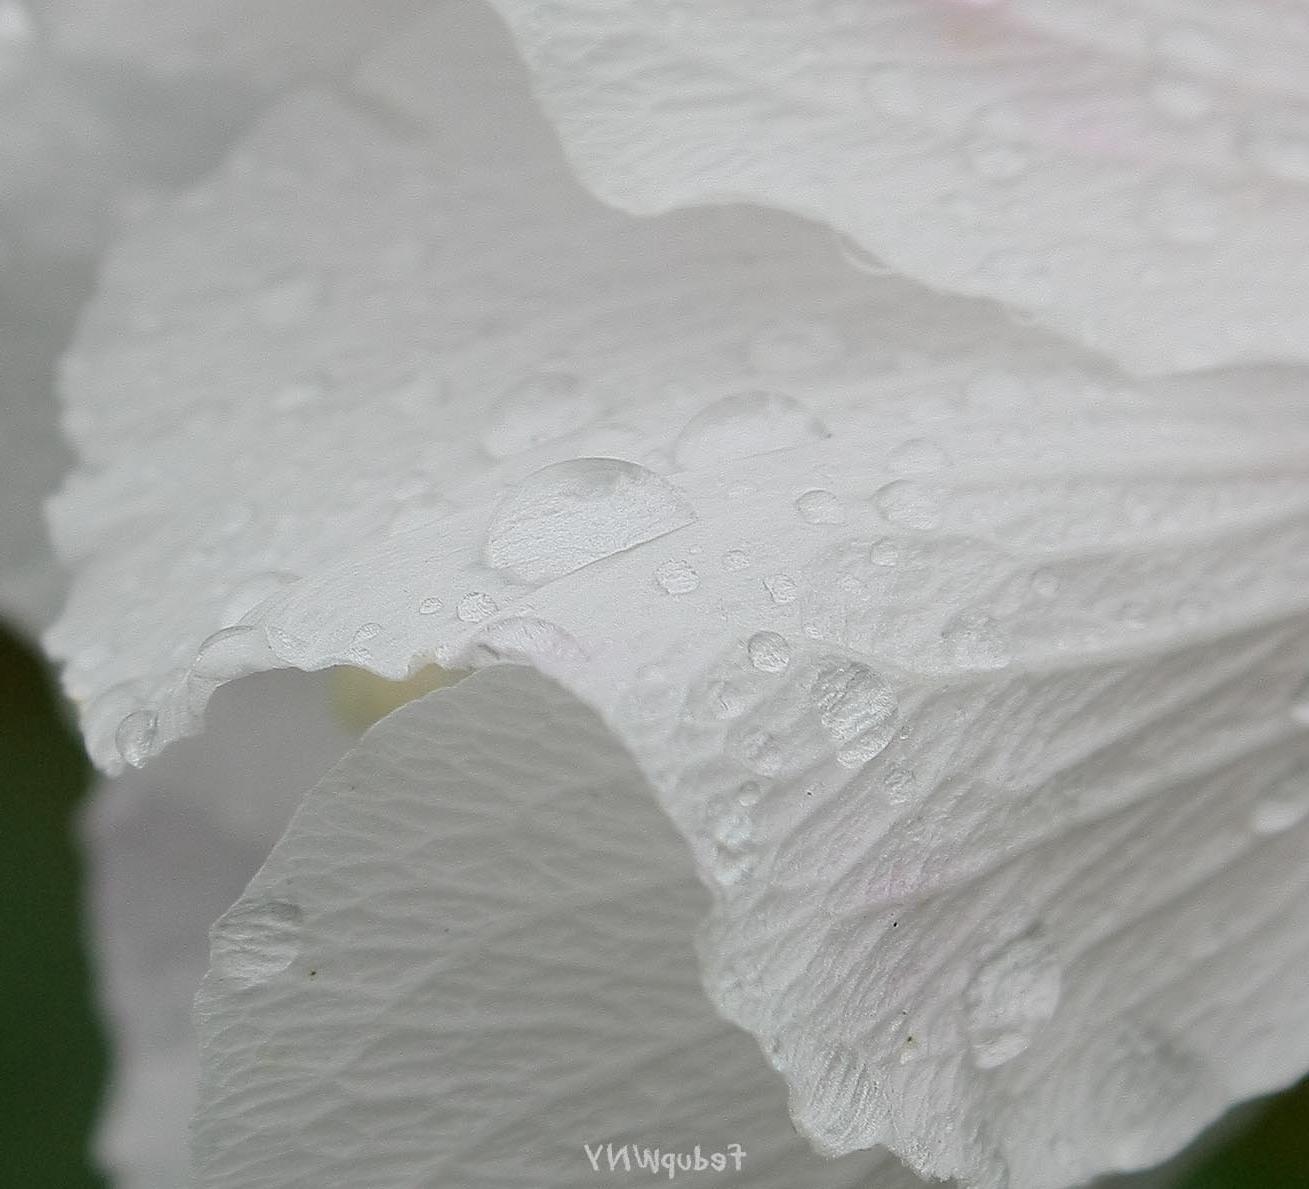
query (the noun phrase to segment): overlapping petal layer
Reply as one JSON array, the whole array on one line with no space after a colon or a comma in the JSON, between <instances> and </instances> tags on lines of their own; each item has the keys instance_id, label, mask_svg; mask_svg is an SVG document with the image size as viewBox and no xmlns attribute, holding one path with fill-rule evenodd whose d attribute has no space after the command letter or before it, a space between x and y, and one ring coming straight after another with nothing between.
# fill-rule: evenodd
<instances>
[{"instance_id":1,"label":"overlapping petal layer","mask_svg":"<svg viewBox=\"0 0 1309 1189\"><path fill-rule=\"evenodd\" d=\"M1267 357L1304 360L1309 339L1309 95L1303 63L1309 44L1309 10L1301 0L1158 0L1086 4L1073 0L652 0L494 0L515 30L576 165L595 191L626 210L647 214L701 202L753 200L825 219L874 259L947 290L993 296L1144 371L1168 370Z\"/></svg>"},{"instance_id":2,"label":"overlapping petal layer","mask_svg":"<svg viewBox=\"0 0 1309 1189\"><path fill-rule=\"evenodd\" d=\"M713 895L700 949L711 1001L754 1034L789 1084L793 1118L828 1153L885 1143L921 1172L977 1185L1054 1186L1163 1158L1232 1100L1289 1081L1304 1068L1305 820L1309 438L1298 371L1247 370L1139 384L982 304L943 297L851 267L820 227L746 207L635 221L580 194L497 59L473 8L450 6L362 73L356 100L302 97L274 113L214 180L118 250L66 373L72 427L87 464L55 509L59 539L80 570L69 612L52 633L100 763L138 762L195 724L220 681L263 666L353 663L395 677L432 658L454 667L512 661L550 675L596 715L668 814ZM366 771L438 865L447 795L422 795L415 727L430 713L433 790L478 772L441 766L473 726L445 694L381 725L367 749L318 794L259 887L312 874L324 921L360 923L356 881L379 842L353 823L327 848L324 823L356 821ZM287 1127L243 1074L261 1044L288 1045L322 1077L320 1033L292 1028L291 984L279 974L267 996L220 977L211 982L209 1063L222 1104L206 1147L215 1178L288 1160ZM370 1012L385 1051L405 1035L423 998ZM312 919L297 902L257 933L273 942ZM430 919L415 942L368 959L414 972ZM398 871L386 894L422 906L421 885ZM433 70L429 46L478 70ZM298 1089L296 1110L342 1109ZM598 737L570 708L562 722L581 739ZM312 946L338 945L326 924L309 929ZM493 679L508 708L518 679ZM497 818L466 823L481 841Z\"/></svg>"}]
</instances>

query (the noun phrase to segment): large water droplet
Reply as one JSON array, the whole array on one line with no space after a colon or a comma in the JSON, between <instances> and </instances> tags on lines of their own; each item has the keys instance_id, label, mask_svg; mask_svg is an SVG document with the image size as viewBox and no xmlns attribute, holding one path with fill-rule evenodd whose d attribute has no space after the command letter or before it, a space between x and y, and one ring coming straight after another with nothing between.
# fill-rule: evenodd
<instances>
[{"instance_id":1,"label":"large water droplet","mask_svg":"<svg viewBox=\"0 0 1309 1189\"><path fill-rule=\"evenodd\" d=\"M966 670L997 670L1006 667L1011 662L1011 648L1007 632L990 614L978 611L967 611L955 617L941 632L949 659L955 665Z\"/></svg>"},{"instance_id":2,"label":"large water droplet","mask_svg":"<svg viewBox=\"0 0 1309 1189\"><path fill-rule=\"evenodd\" d=\"M235 625L213 633L202 642L191 667L192 674L207 681L225 682L255 673L279 667L279 662L269 645L264 630L253 625Z\"/></svg>"},{"instance_id":3,"label":"large water droplet","mask_svg":"<svg viewBox=\"0 0 1309 1189\"><path fill-rule=\"evenodd\" d=\"M840 501L832 492L822 489L812 489L801 494L794 503L798 514L806 523L835 525L845 523L846 513Z\"/></svg>"},{"instance_id":4,"label":"large water droplet","mask_svg":"<svg viewBox=\"0 0 1309 1189\"><path fill-rule=\"evenodd\" d=\"M487 563L524 581L538 583L552 580L606 557L693 523L696 515L685 497L669 483L642 466L618 459L586 458L550 465L527 477L499 503L489 528L484 553Z\"/></svg>"},{"instance_id":5,"label":"large water droplet","mask_svg":"<svg viewBox=\"0 0 1309 1189\"><path fill-rule=\"evenodd\" d=\"M733 394L714 402L689 421L674 444L674 459L681 469L705 468L729 460L802 445L826 438L830 434L821 422L791 396L771 391L755 390Z\"/></svg>"},{"instance_id":6,"label":"large water droplet","mask_svg":"<svg viewBox=\"0 0 1309 1189\"><path fill-rule=\"evenodd\" d=\"M246 987L256 986L288 968L299 954L303 914L296 904L276 900L254 903L238 903L216 922L210 933L210 959L212 976Z\"/></svg>"},{"instance_id":7,"label":"large water droplet","mask_svg":"<svg viewBox=\"0 0 1309 1189\"><path fill-rule=\"evenodd\" d=\"M788 320L763 328L752 339L748 348L749 363L758 371L779 373L796 373L827 366L845 354L845 343L836 328L823 321Z\"/></svg>"},{"instance_id":8,"label":"large water droplet","mask_svg":"<svg viewBox=\"0 0 1309 1189\"><path fill-rule=\"evenodd\" d=\"M883 751L893 738L899 712L898 701L892 687L879 675L862 663L852 661L832 664L821 669L814 679L811 692L823 728L839 749L836 759L844 766L859 766Z\"/></svg>"},{"instance_id":9,"label":"large water droplet","mask_svg":"<svg viewBox=\"0 0 1309 1189\"><path fill-rule=\"evenodd\" d=\"M154 712L146 709L137 709L123 718L115 733L115 742L122 759L132 767L141 768L153 752L156 740L158 723Z\"/></svg>"},{"instance_id":10,"label":"large water droplet","mask_svg":"<svg viewBox=\"0 0 1309 1189\"><path fill-rule=\"evenodd\" d=\"M909 480L895 480L881 487L874 496L874 503L881 516L890 523L911 529L925 531L937 528L941 522L941 511L939 502L933 492L919 484Z\"/></svg>"},{"instance_id":11,"label":"large water droplet","mask_svg":"<svg viewBox=\"0 0 1309 1189\"><path fill-rule=\"evenodd\" d=\"M654 577L657 585L668 594L677 595L688 594L698 589L700 582L699 576L693 567L683 560L669 560L657 567Z\"/></svg>"},{"instance_id":12,"label":"large water droplet","mask_svg":"<svg viewBox=\"0 0 1309 1189\"><path fill-rule=\"evenodd\" d=\"M763 582L773 602L779 605L784 605L792 602L799 596L799 588L795 579L788 574L783 573L766 577Z\"/></svg>"},{"instance_id":13,"label":"large water droplet","mask_svg":"<svg viewBox=\"0 0 1309 1189\"><path fill-rule=\"evenodd\" d=\"M594 392L574 374L558 371L542 371L517 381L492 405L483 437L484 448L493 457L501 459L558 439L583 428L597 418L601 409Z\"/></svg>"},{"instance_id":14,"label":"large water droplet","mask_svg":"<svg viewBox=\"0 0 1309 1189\"><path fill-rule=\"evenodd\" d=\"M1015 1058L1029 1047L1042 1027L1052 1018L1059 1002L1062 980L1060 967L1054 954L1040 938L1028 936L1013 942L981 965L972 978L964 997L965 1025L975 1063L982 1069L996 1068Z\"/></svg>"},{"instance_id":15,"label":"large water droplet","mask_svg":"<svg viewBox=\"0 0 1309 1189\"><path fill-rule=\"evenodd\" d=\"M751 636L747 643L748 656L753 667L762 672L771 673L781 672L789 666L791 654L790 646L784 636L772 631L761 631Z\"/></svg>"}]
</instances>

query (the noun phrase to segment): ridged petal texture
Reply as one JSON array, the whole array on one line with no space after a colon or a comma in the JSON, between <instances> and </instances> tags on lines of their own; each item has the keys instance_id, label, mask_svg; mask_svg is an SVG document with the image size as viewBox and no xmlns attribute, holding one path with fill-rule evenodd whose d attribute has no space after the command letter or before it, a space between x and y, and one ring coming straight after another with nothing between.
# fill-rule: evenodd
<instances>
[{"instance_id":1,"label":"ridged petal texture","mask_svg":"<svg viewBox=\"0 0 1309 1189\"><path fill-rule=\"evenodd\" d=\"M626 210L647 214L699 202L753 200L821 218L850 237L851 249L944 289L992 296L1141 370L1164 370L1267 357L1304 360L1309 329L1309 6L1295 0L883 0L493 0L512 24L576 164L595 191Z\"/></svg>"},{"instance_id":2,"label":"ridged petal texture","mask_svg":"<svg viewBox=\"0 0 1309 1189\"><path fill-rule=\"evenodd\" d=\"M1285 1084L1309 1066L1306 694L1309 665L1309 428L1300 369L1249 368L1141 383L982 302L950 298L851 266L823 227L746 206L635 220L588 199L563 166L482 8L449 4L367 64L346 98L304 94L272 112L212 179L116 251L65 370L68 419L85 463L54 509L58 539L79 573L67 614L51 633L99 763L139 763L197 723L221 681L264 667L354 664L395 678L432 659L452 668L512 665L388 718L315 794L250 896L218 929L204 1009L209 1106L200 1115L202 1185L285 1184L301 1126L324 1138L317 1184L355 1184L359 1152L388 1150L369 1186L406 1185L443 1162L478 1177L464 1119L481 1103L514 1136L533 1100L497 1096L516 1069L573 1078L559 1006L521 994L533 977L578 999L579 974L670 923L623 875L631 820L587 805L620 799L671 864L680 836L709 895L678 902L686 925L708 905L698 945L709 1003L752 1034L787 1083L794 1122L830 1155L885 1144L920 1173L973 1186L1055 1187L1163 1159L1235 1099ZM520 908L557 903L574 868L601 935L533 956ZM459 1040L490 1002L504 1002L511 1024L495 1046ZM611 1002L590 1014L592 1057L623 1040ZM528 824L559 860L558 869L532 871ZM492 878L502 828L512 880ZM556 1095L530 1111L581 1111ZM540 940L570 922L551 907ZM451 1093L436 1103L431 1060ZM461 877L489 890L459 900Z\"/></svg>"}]
</instances>

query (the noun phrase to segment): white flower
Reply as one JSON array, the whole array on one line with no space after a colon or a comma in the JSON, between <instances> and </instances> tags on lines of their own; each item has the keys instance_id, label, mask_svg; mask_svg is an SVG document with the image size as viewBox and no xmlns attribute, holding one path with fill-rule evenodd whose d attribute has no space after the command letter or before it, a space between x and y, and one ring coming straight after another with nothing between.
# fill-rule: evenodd
<instances>
[{"instance_id":1,"label":"white flower","mask_svg":"<svg viewBox=\"0 0 1309 1189\"><path fill-rule=\"evenodd\" d=\"M1042 1189L1162 1161L1235 1100L1286 1084L1309 1066L1306 897L1309 428L1297 366L1139 378L988 301L949 295L856 263L825 225L765 207L726 205L643 218L604 207L577 186L484 7L437 4L333 90L299 91L274 105L210 177L118 243L64 364L65 421L83 461L51 509L56 543L75 569L70 603L49 635L97 762L117 771L198 730L207 700L227 680L271 668L352 665L397 679L428 663L485 670L388 715L317 784L243 897L218 921L197 1012L204 1064L195 1146L199 1186L575 1185L591 1175L584 1144L744 1147L749 1186L891 1184L907 1175L880 1147L923 1176ZM994 297L1145 369L1297 353L1302 283L1274 207L1243 223L1240 267L1192 237L1183 256L1113 231L1112 198L1145 176L1129 162L1112 185L1074 153L1064 175L1027 165L972 240L920 207L927 190L894 171L910 159L943 190L943 157L847 122L845 82L875 38L859 14L933 47L959 34L944 90L972 113L969 64L990 89L1024 88L1028 58L997 57L979 12L895 20L887 5L616 6L599 27L562 1L525 15L505 0L584 176L635 211L742 196L829 219L914 277ZM1064 268L1039 211L1073 211L1094 192L1110 228ZM1026 255L1049 292L960 277L981 245ZM1159 267L1168 314L1147 320L1120 265ZM792 77L798 39L834 22L847 33ZM995 163L959 195L989 209Z\"/></svg>"}]
</instances>

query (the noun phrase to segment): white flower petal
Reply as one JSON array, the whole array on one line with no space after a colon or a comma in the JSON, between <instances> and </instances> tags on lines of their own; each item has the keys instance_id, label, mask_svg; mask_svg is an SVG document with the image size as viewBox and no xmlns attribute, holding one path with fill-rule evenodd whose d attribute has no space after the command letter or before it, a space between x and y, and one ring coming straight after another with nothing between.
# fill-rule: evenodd
<instances>
[{"instance_id":1,"label":"white flower petal","mask_svg":"<svg viewBox=\"0 0 1309 1189\"><path fill-rule=\"evenodd\" d=\"M325 711L326 695L319 682L277 674L252 679L219 694L210 711L207 733L178 747L144 771L128 773L97 788L82 827L89 863L91 942L98 969L96 983L111 1030L114 1052L112 1076L95 1144L100 1164L112 1174L117 1189L175 1189L188 1181L187 1135L199 1066L191 1015L193 997L207 964L206 932L269 854L300 796L354 741Z\"/></svg>"},{"instance_id":2,"label":"white flower petal","mask_svg":"<svg viewBox=\"0 0 1309 1189\"><path fill-rule=\"evenodd\" d=\"M603 1145L637 1144L708 1159L738 1143L745 1153L741 1177L714 1174L718 1182L784 1189L867 1185L920 1184L883 1155L824 1161L786 1124L783 1086L748 1036L714 1014L702 988L690 938L709 903L681 839L647 793L642 776L594 713L531 670L502 666L406 707L380 723L312 793L263 871L212 931L213 963L196 1004L207 1059L196 1138L197 1184L209 1188L454 1185L492 1189L615 1183ZM589 1146L605 1174L597 1178L584 1146Z\"/></svg>"},{"instance_id":3,"label":"white flower petal","mask_svg":"<svg viewBox=\"0 0 1309 1189\"><path fill-rule=\"evenodd\" d=\"M755 1034L789 1083L795 1121L831 1153L884 1143L921 1171L974 1185L1057 1186L1163 1158L1232 1100L1286 1083L1307 1065L1300 766L1308 746L1297 692L1309 668L1304 599L1309 498L1301 372L1232 372L1135 385L993 310L849 269L820 227L740 207L636 222L581 196L537 129L504 121L524 98L495 68L436 71L434 61L488 62L475 10L452 6L365 75L368 92L412 119L391 130L332 99L305 97L276 112L213 183L118 252L66 376L84 470L57 507L59 538L81 567L70 609L49 640L64 655L96 758L135 762L194 725L221 678L277 662L315 668L345 659L394 677L431 658L451 666L525 662L562 681L630 751L716 893L701 947L712 1001ZM417 121L434 129L435 151L405 138ZM216 1077L235 1036L223 1032L210 1050ZM567 545L541 555L529 528ZM113 649L85 657L112 622Z\"/></svg>"},{"instance_id":4,"label":"white flower petal","mask_svg":"<svg viewBox=\"0 0 1309 1189\"><path fill-rule=\"evenodd\" d=\"M513 25L576 165L595 191L629 212L653 213L699 202L753 200L826 219L878 262L961 293L991 295L1138 368L1153 371L1267 357L1304 360L1309 342L1309 89L1303 64L1309 49L1309 13L1296 1L1253 5L1234 0L1121 0L1097 4L1041 0L492 0Z\"/></svg>"}]
</instances>

